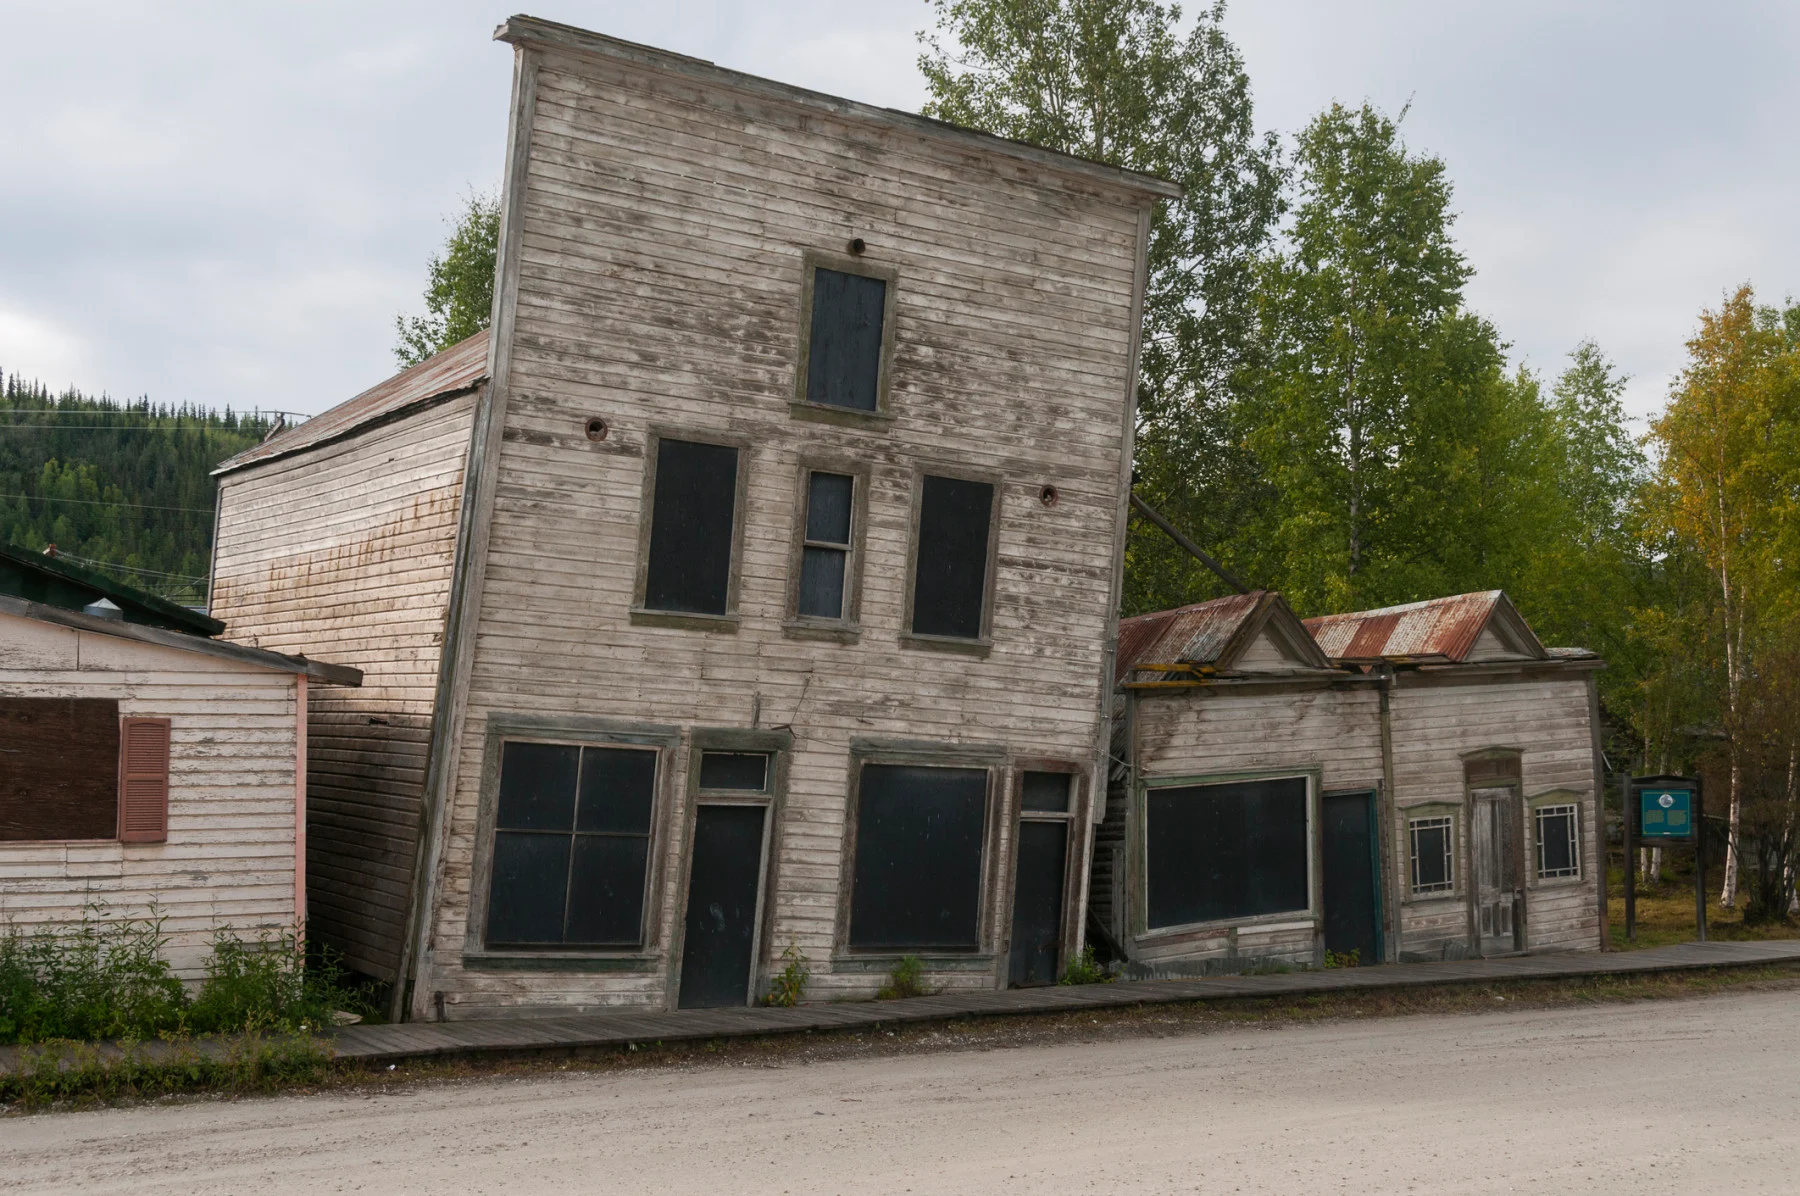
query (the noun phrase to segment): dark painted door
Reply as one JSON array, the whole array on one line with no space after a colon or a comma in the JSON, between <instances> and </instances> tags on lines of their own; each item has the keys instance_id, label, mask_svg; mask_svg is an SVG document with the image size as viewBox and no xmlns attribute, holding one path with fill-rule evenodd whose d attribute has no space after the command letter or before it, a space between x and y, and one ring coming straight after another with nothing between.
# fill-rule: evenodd
<instances>
[{"instance_id":1,"label":"dark painted door","mask_svg":"<svg viewBox=\"0 0 1800 1196\"><path fill-rule=\"evenodd\" d=\"M1381 963L1374 842L1373 793L1325 794L1323 801L1323 906L1326 949L1341 956L1356 951L1361 964Z\"/></svg>"},{"instance_id":2,"label":"dark painted door","mask_svg":"<svg viewBox=\"0 0 1800 1196\"><path fill-rule=\"evenodd\" d=\"M1056 982L1060 952L1068 826L1067 822L1026 820L1020 822L1009 968L1009 983L1014 986L1047 985Z\"/></svg>"},{"instance_id":3,"label":"dark painted door","mask_svg":"<svg viewBox=\"0 0 1800 1196\"><path fill-rule=\"evenodd\" d=\"M743 1006L749 1001L759 895L765 810L759 805L700 805L697 810L691 862L679 998L681 1008Z\"/></svg>"}]
</instances>

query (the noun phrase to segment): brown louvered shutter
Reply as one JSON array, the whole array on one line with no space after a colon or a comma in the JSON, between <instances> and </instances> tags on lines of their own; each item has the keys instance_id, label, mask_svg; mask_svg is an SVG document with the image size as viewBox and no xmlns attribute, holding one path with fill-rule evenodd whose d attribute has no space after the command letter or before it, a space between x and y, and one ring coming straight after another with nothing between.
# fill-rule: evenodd
<instances>
[{"instance_id":1,"label":"brown louvered shutter","mask_svg":"<svg viewBox=\"0 0 1800 1196\"><path fill-rule=\"evenodd\" d=\"M121 720L119 784L119 839L123 842L161 842L167 840L170 751L170 720L161 718L126 717Z\"/></svg>"}]
</instances>

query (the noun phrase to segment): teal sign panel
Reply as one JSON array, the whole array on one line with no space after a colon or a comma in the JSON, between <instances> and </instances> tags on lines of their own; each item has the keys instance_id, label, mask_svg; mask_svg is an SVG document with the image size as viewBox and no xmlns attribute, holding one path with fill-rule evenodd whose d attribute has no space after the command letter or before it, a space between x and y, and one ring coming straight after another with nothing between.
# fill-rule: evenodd
<instances>
[{"instance_id":1,"label":"teal sign panel","mask_svg":"<svg viewBox=\"0 0 1800 1196\"><path fill-rule=\"evenodd\" d=\"M1641 839L1667 838L1691 838L1693 833L1692 804L1692 791L1687 789L1647 789L1640 792L1641 814Z\"/></svg>"}]
</instances>

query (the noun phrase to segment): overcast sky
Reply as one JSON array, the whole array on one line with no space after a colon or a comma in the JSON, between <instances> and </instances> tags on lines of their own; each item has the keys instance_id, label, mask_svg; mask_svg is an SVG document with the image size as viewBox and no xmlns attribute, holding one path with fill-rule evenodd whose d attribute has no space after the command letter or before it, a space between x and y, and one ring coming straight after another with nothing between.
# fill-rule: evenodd
<instances>
[{"instance_id":1,"label":"overcast sky","mask_svg":"<svg viewBox=\"0 0 1800 1196\"><path fill-rule=\"evenodd\" d=\"M318 412L392 373L395 314L419 311L425 264L465 192L494 187L501 171L512 52L489 37L508 9L464 0L203 4L0 0L0 32L8 49L0 76L0 368L62 387L163 401ZM1334 99L1410 111L1402 128L1410 147L1443 156L1456 189L1457 237L1477 272L1469 297L1513 345L1514 358L1552 375L1577 341L1591 336L1634 378L1627 401L1637 414L1660 407L1700 310L1746 280L1768 301L1800 291L1800 135L1800 6L1790 2L1448 3L1443 0L1236 0L1225 23L1246 57L1261 126L1289 133ZM813 0L543 0L534 13L867 102L915 109L923 98L914 33L929 17L923 0L859 4Z\"/></svg>"}]
</instances>

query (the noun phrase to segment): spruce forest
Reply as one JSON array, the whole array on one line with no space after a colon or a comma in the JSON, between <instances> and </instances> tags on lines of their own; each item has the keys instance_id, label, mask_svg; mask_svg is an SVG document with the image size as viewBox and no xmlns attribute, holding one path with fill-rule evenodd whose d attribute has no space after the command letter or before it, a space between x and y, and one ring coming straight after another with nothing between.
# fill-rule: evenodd
<instances>
[{"instance_id":1,"label":"spruce forest","mask_svg":"<svg viewBox=\"0 0 1800 1196\"><path fill-rule=\"evenodd\" d=\"M8 543L38 551L54 545L58 555L102 571L139 588L187 605L204 605L214 513L212 467L225 458L259 442L270 427L266 419L140 401L124 403L70 391L54 395L40 384L11 375L0 381L0 534Z\"/></svg>"}]
</instances>

